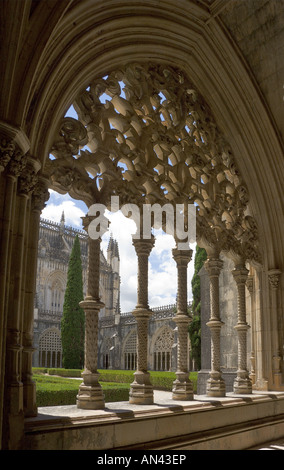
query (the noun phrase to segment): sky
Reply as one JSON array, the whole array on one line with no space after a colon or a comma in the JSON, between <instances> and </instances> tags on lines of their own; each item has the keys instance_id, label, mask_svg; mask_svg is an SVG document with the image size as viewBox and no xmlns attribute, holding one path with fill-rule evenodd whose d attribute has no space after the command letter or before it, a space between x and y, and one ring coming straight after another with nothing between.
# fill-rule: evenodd
<instances>
[{"instance_id":1,"label":"sky","mask_svg":"<svg viewBox=\"0 0 284 470\"><path fill-rule=\"evenodd\" d=\"M103 252L106 257L106 252L110 235L118 242L120 258L120 267L121 287L120 292L121 308L121 312L130 312L135 308L137 301L137 257L132 242L132 234L134 234L136 229L133 221L127 218L119 211L114 213L106 212L106 216L110 221L110 226L108 231L103 235L101 246ZM177 291L177 273L176 264L172 257L171 250L175 247L175 243L172 237L160 231L155 231L155 245L149 257L149 287L148 291L149 305L152 308L175 303ZM50 198L45 208L42 212L42 218L56 222L60 222L62 212L64 212L65 220L65 224L78 229L83 229L81 217L85 216L88 210L87 206L83 202L72 199L68 194L62 195L50 189ZM194 270L194 252L192 260L189 264L188 269L188 300L192 300L191 284L191 280ZM194 244L190 247L194 250Z\"/></svg>"}]
</instances>

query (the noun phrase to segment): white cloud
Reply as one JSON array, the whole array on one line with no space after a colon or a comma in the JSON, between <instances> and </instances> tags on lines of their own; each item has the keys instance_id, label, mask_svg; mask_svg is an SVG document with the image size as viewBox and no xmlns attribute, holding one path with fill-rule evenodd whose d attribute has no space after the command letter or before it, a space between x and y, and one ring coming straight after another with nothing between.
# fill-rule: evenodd
<instances>
[{"instance_id":1,"label":"white cloud","mask_svg":"<svg viewBox=\"0 0 284 470\"><path fill-rule=\"evenodd\" d=\"M50 198L46 206L42 212L42 217L49 220L59 223L63 212L65 217L65 224L72 226L76 228L82 228L82 222L81 218L85 215L87 211L87 206L84 212L83 207L85 206L80 203L80 208L76 201L71 199L68 194L62 195L56 192L57 191L50 190Z\"/></svg>"}]
</instances>

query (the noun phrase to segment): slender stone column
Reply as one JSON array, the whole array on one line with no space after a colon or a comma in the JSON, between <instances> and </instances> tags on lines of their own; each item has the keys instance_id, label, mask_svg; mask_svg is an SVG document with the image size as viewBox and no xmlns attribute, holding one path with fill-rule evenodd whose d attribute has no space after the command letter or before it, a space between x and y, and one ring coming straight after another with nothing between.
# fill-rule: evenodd
<instances>
[{"instance_id":1,"label":"slender stone column","mask_svg":"<svg viewBox=\"0 0 284 470\"><path fill-rule=\"evenodd\" d=\"M240 394L248 394L252 393L252 384L247 367L247 330L250 328L246 321L246 304L245 289L248 276L248 271L245 266L236 266L232 273L237 285L238 297L238 321L235 327L238 335L238 365L237 376L234 382L234 392Z\"/></svg>"},{"instance_id":2,"label":"slender stone column","mask_svg":"<svg viewBox=\"0 0 284 470\"><path fill-rule=\"evenodd\" d=\"M35 279L37 267L37 255L40 215L45 206L46 201L49 199L48 182L45 178L41 178L33 189L30 212L30 218L28 240L26 269L25 304L23 334L23 354L22 377L24 389L24 414L29 417L37 415L36 398L36 388L35 383L32 379L32 359L34 350L33 345L34 306L34 300L36 288L35 283Z\"/></svg>"},{"instance_id":3,"label":"slender stone column","mask_svg":"<svg viewBox=\"0 0 284 470\"><path fill-rule=\"evenodd\" d=\"M149 404L153 403L153 387L150 381L150 375L147 371L148 347L148 326L149 318L152 313L148 304L148 259L151 251L154 245L154 238L152 235L151 239L133 239L133 244L135 248L138 259L138 287L137 291L138 297L138 302L133 314L137 321L137 369L134 375L134 382L130 385L129 403L136 404Z\"/></svg>"},{"instance_id":4,"label":"slender stone column","mask_svg":"<svg viewBox=\"0 0 284 470\"><path fill-rule=\"evenodd\" d=\"M249 275L246 282L246 286L248 290L250 295L251 315L252 330L251 339L251 350L250 361L251 363L250 378L252 382L252 385L254 385L256 381L256 368L255 347L255 330L256 332L255 318L254 303L253 299L254 295L254 285L253 276Z\"/></svg>"},{"instance_id":5,"label":"slender stone column","mask_svg":"<svg viewBox=\"0 0 284 470\"><path fill-rule=\"evenodd\" d=\"M25 416L35 416L37 413L36 400L36 390L35 383L32 379L32 358L34 350L33 345L34 307L34 300L36 288L35 281L37 266L37 254L40 215L49 197L48 188L48 181L41 177L40 182L31 168L31 172L20 178L20 184L29 191L32 190L32 199L29 205L29 213L28 211L29 223L27 229L27 240L25 266L25 279L24 290L25 292L23 310L23 335L22 370L23 392L24 412ZM39 169L39 165L34 162L35 170Z\"/></svg>"},{"instance_id":6,"label":"slender stone column","mask_svg":"<svg viewBox=\"0 0 284 470\"><path fill-rule=\"evenodd\" d=\"M207 324L211 332L211 367L210 376L207 382L207 395L209 396L218 397L225 396L225 383L221 375L220 366L220 331L223 324L220 318L219 299L219 277L223 264L222 260L215 258L209 258L204 265L209 275L210 285L210 318Z\"/></svg>"},{"instance_id":7,"label":"slender stone column","mask_svg":"<svg viewBox=\"0 0 284 470\"><path fill-rule=\"evenodd\" d=\"M10 173L10 177L17 178L17 193L14 201L15 205L12 245L12 251L10 261L10 281L9 304L9 314L7 320L7 335L6 358L6 376L7 390L10 397L11 409L11 416L23 413L23 393L22 372L21 368L22 364L22 353L23 347L22 342L23 298L25 267L25 252L27 237L28 211L27 213L29 194L28 188L25 184L21 184L20 174L26 166L26 158L19 153L16 158L10 161L9 167Z\"/></svg>"},{"instance_id":8,"label":"slender stone column","mask_svg":"<svg viewBox=\"0 0 284 470\"><path fill-rule=\"evenodd\" d=\"M281 386L281 358L279 340L279 331L281 330L281 326L280 322L278 318L278 313L277 290L278 290L281 271L277 269L273 269L268 272L268 274L270 289L271 318L271 322L272 352L272 368L274 385L278 388Z\"/></svg>"},{"instance_id":9,"label":"slender stone column","mask_svg":"<svg viewBox=\"0 0 284 470\"><path fill-rule=\"evenodd\" d=\"M85 363L84 370L82 374L83 382L80 386L77 398L77 407L84 409L103 409L105 405L103 392L99 380L99 374L97 370L98 360L98 317L100 309L105 305L100 301L99 292L100 268L100 238L93 239L89 236L88 243L88 273L87 271L88 280L87 293L84 301L80 302L80 306L85 310ZM95 217L85 216L83 220L85 230L88 230L88 226Z\"/></svg>"},{"instance_id":10,"label":"slender stone column","mask_svg":"<svg viewBox=\"0 0 284 470\"><path fill-rule=\"evenodd\" d=\"M1 209L0 269L0 330L7 333L0 336L0 421L5 423L4 428L0 427L0 440L4 448L17 448L23 433L23 388L21 380L21 359L22 347L20 310L22 303L20 298L16 296L19 291L17 286L21 285L23 273L21 269L22 265L15 253L15 243L18 236L22 247L20 231L24 237L26 224L22 224L23 218L18 222L17 218L19 207L22 202L25 208L25 201L20 201L21 198L17 194L18 177L22 174L26 164L26 155L30 145L27 137L22 130L4 121L0 121L0 167L1 191L3 198ZM5 432L2 436L2 428Z\"/></svg>"},{"instance_id":11,"label":"slender stone column","mask_svg":"<svg viewBox=\"0 0 284 470\"><path fill-rule=\"evenodd\" d=\"M174 320L177 325L178 331L177 337L178 341L177 348L177 364L176 379L173 383L172 398L178 400L193 400L193 385L189 378L188 363L188 326L190 322L190 318L187 312L187 268L192 256L192 250L183 250L173 249L172 251L173 257L177 265L178 286L177 293L177 314Z\"/></svg>"}]
</instances>

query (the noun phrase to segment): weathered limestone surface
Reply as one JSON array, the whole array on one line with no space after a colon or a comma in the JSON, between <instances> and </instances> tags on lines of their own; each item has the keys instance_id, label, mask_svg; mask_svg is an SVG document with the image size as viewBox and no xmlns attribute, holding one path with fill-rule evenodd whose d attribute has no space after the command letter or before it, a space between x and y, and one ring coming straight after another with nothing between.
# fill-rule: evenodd
<instances>
[{"instance_id":1,"label":"weathered limestone surface","mask_svg":"<svg viewBox=\"0 0 284 470\"><path fill-rule=\"evenodd\" d=\"M279 392L253 394L248 402L245 396L230 394L226 397L211 399L205 396L196 396L194 401L173 401L169 392L154 391L155 399L153 405L131 405L127 402L107 403L107 410L79 410L74 406L40 408L38 417L27 420L25 431L25 448L35 450L108 450L187 450L245 450L263 443L283 438L283 425L284 395ZM276 407L279 418L274 416Z\"/></svg>"},{"instance_id":2,"label":"weathered limestone surface","mask_svg":"<svg viewBox=\"0 0 284 470\"><path fill-rule=\"evenodd\" d=\"M197 242L207 250L210 259L221 253L234 259L239 257L249 270L249 278L252 283L249 308L238 337L240 370L244 370L248 333L251 339L252 376L254 390L283 390L283 310L284 300L283 121L282 117L283 87L283 1L212 0L191 1L151 0L145 4L139 0L66 1L53 2L0 2L0 12L2 32L0 74L2 87L0 98L0 372L0 416L2 449L20 449L24 447L24 428L26 417L36 413L34 386L31 375L33 304L36 270L35 256L39 213L48 199L48 187L82 200L89 206L95 202L109 206L111 194L119 195L122 203L182 203L190 201L198 207ZM209 320L213 348L211 362L219 374L220 318ZM162 422L179 437L188 431L187 424L171 411L171 422ZM260 403L268 413L278 433L282 406L274 400L267 407ZM141 420L120 423L137 444L141 435ZM234 423L238 403L235 407L219 410L225 430ZM53 437L63 447L65 429L61 422L55 434L46 433L42 439L51 447ZM241 436L258 439L251 427L252 422L245 420ZM63 119L72 102L78 111L79 119ZM255 412L256 408L246 400L245 411ZM100 98L103 93L108 93L108 103L101 103ZM97 441L85 427L85 437ZM244 306L243 284L239 299ZM250 324L253 333L248 332L246 323Z\"/></svg>"}]
</instances>

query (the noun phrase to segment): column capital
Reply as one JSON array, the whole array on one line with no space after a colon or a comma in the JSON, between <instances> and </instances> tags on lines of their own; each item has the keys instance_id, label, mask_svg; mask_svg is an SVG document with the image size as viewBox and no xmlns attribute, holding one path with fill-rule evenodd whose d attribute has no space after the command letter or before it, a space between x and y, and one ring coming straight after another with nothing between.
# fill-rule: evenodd
<instances>
[{"instance_id":1,"label":"column capital","mask_svg":"<svg viewBox=\"0 0 284 470\"><path fill-rule=\"evenodd\" d=\"M189 324L192 320L193 319L189 316L181 313L182 314L177 314L174 318L173 316L173 321L178 325L185 325Z\"/></svg>"},{"instance_id":2,"label":"column capital","mask_svg":"<svg viewBox=\"0 0 284 470\"><path fill-rule=\"evenodd\" d=\"M133 236L133 241L132 243L135 249L137 256L141 255L145 255L149 256L155 244L155 238L152 234L150 239L146 238L148 239L140 238L134 238Z\"/></svg>"},{"instance_id":3,"label":"column capital","mask_svg":"<svg viewBox=\"0 0 284 470\"><path fill-rule=\"evenodd\" d=\"M23 130L4 121L0 121L0 172L4 170L9 163L11 175L16 177L21 171L25 163L25 159L23 157L28 151L30 147L30 143L26 135Z\"/></svg>"},{"instance_id":4,"label":"column capital","mask_svg":"<svg viewBox=\"0 0 284 470\"><path fill-rule=\"evenodd\" d=\"M190 249L186 250L179 250L178 248L174 248L173 250L172 248L172 254L173 258L176 262L178 266L180 265L187 266L187 264L191 261L192 257L193 250Z\"/></svg>"},{"instance_id":5,"label":"column capital","mask_svg":"<svg viewBox=\"0 0 284 470\"><path fill-rule=\"evenodd\" d=\"M218 258L210 258L206 260L204 264L205 268L209 275L209 277L218 277L223 267L223 261Z\"/></svg>"},{"instance_id":6,"label":"column capital","mask_svg":"<svg viewBox=\"0 0 284 470\"><path fill-rule=\"evenodd\" d=\"M238 285L243 284L245 285L247 281L248 277L249 271L245 266L241 267L237 266L236 268L232 270L232 274L235 280Z\"/></svg>"},{"instance_id":7,"label":"column capital","mask_svg":"<svg viewBox=\"0 0 284 470\"><path fill-rule=\"evenodd\" d=\"M84 300L79 303L80 307L86 312L89 311L87 312L93 313L91 312L97 313L106 305L98 299L94 299L94 298L90 296L86 296Z\"/></svg>"},{"instance_id":8,"label":"column capital","mask_svg":"<svg viewBox=\"0 0 284 470\"><path fill-rule=\"evenodd\" d=\"M42 176L38 176L37 182L33 190L32 195L32 210L35 211L41 212L45 207L48 200L50 196L48 189L48 179Z\"/></svg>"},{"instance_id":9,"label":"column capital","mask_svg":"<svg viewBox=\"0 0 284 470\"><path fill-rule=\"evenodd\" d=\"M250 294L254 293L253 292L253 277L252 275L248 275L246 282L246 286Z\"/></svg>"},{"instance_id":10,"label":"column capital","mask_svg":"<svg viewBox=\"0 0 284 470\"><path fill-rule=\"evenodd\" d=\"M268 277L270 285L270 287L274 290L278 289L279 285L280 278L281 272L281 270L277 269L272 269L268 271Z\"/></svg>"},{"instance_id":11,"label":"column capital","mask_svg":"<svg viewBox=\"0 0 284 470\"><path fill-rule=\"evenodd\" d=\"M29 196L34 190L37 184L38 180L38 174L37 174L40 168L40 163L35 159L34 159L28 155L27 156L26 160L25 171L19 176L18 183L18 192L20 195Z\"/></svg>"},{"instance_id":12,"label":"column capital","mask_svg":"<svg viewBox=\"0 0 284 470\"><path fill-rule=\"evenodd\" d=\"M97 217L86 214L85 216L81 217L82 221L83 229L87 232L88 232L88 228L90 224L90 223Z\"/></svg>"}]
</instances>

